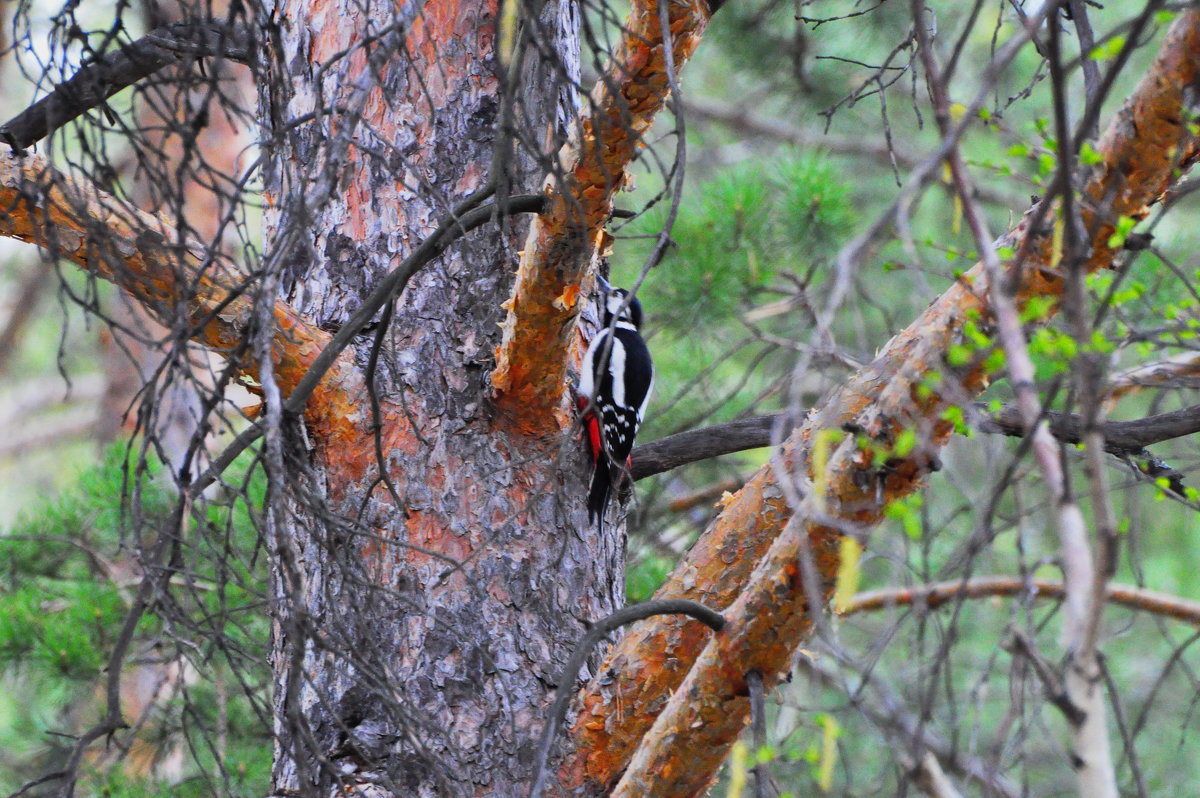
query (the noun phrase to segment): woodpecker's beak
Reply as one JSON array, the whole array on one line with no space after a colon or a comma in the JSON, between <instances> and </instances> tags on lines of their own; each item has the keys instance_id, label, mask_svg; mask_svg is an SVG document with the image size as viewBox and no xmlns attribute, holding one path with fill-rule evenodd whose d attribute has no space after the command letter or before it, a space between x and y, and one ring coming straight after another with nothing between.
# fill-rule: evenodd
<instances>
[{"instance_id":1,"label":"woodpecker's beak","mask_svg":"<svg viewBox=\"0 0 1200 798\"><path fill-rule=\"evenodd\" d=\"M612 287L606 279L598 273L596 278L598 282L605 292L608 293L612 291Z\"/></svg>"}]
</instances>

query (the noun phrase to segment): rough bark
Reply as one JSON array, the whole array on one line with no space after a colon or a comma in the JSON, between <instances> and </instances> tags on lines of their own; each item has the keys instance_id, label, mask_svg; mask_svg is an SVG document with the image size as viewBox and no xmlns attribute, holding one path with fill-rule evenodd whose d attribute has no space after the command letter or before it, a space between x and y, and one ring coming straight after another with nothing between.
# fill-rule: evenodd
<instances>
[{"instance_id":1,"label":"rough bark","mask_svg":"<svg viewBox=\"0 0 1200 798\"><path fill-rule=\"evenodd\" d=\"M886 504L915 491L953 427L941 417L945 408L978 394L989 379L980 362L955 370L944 362L949 346L961 342L964 321L975 318L986 328L991 316L983 267L977 265L835 394L793 433L775 462L764 467L725 508L656 596L691 598L723 610L730 625L706 645L696 625L670 619L642 622L619 642L580 697L581 710L572 730L576 751L559 773L564 785L614 784L617 795L693 795L704 791L745 722L748 709L744 673L757 668L771 685L786 673L797 644L812 625L806 598L827 593L837 566L837 541L845 531L877 523ZM1109 127L1097 148L1103 159L1090 176L1083 196L1084 222L1093 243L1087 269L1108 267L1117 253L1106 245L1119 215L1139 218L1196 156L1196 143L1181 112L1194 96L1200 53L1200 11L1183 12L1171 27L1156 62ZM1013 281L1019 305L1036 296L1059 298L1063 275L1051 266L1051 241L1043 230L1028 231L1029 215L1003 242L1024 255ZM871 446L890 450L899 432L914 429L921 444L905 455L892 457L882 469L874 467ZM805 498L794 519L779 480L793 481L801 489L809 479L825 488ZM813 446L822 430L838 436L823 474L811 475ZM821 584L805 586L800 557L809 550Z\"/></svg>"},{"instance_id":2,"label":"rough bark","mask_svg":"<svg viewBox=\"0 0 1200 798\"><path fill-rule=\"evenodd\" d=\"M485 367L499 344L497 294L506 293L522 230L503 218L490 235L474 235L410 285L376 353L367 340L340 355L307 406L304 440L288 440L290 516L274 515L277 737L276 790L322 791L371 781L394 794L513 794L528 777L529 755L553 675L589 622L622 604L622 534L585 535L579 441L559 436L527 437L537 406L496 415L485 401ZM486 173L504 99L492 64L498 4L468 5L449 0L396 9L383 3L368 8L336 1L316 4L281 1L258 27L266 46L260 108L265 125L266 291L281 277L285 300L267 295L273 368L260 370L249 355L256 307L248 286L228 264L214 262L168 223L60 175L35 156L6 156L0 176L0 233L34 242L120 285L171 324L183 314L193 337L220 352L243 357L243 371L288 397L335 336L376 284L429 235L437 219L488 181L520 185L541 179L528 154L517 157L506 176ZM641 25L610 88L625 111L640 106L642 132L661 102L666 83L655 8L635 11ZM528 128L551 131L551 152L558 151L578 113L573 85L547 60L528 59L518 103ZM569 78L578 67L578 7L569 2L545 8L538 29L549 31ZM694 47L699 30L678 31L679 60ZM622 129L617 148L627 162L638 135ZM556 365L564 374L573 342L569 336ZM591 162L593 187L609 161ZM616 117L599 124L606 135L619 129ZM278 441L277 428L268 432L268 453ZM593 130L592 148L608 146Z\"/></svg>"},{"instance_id":3,"label":"rough bark","mask_svg":"<svg viewBox=\"0 0 1200 798\"><path fill-rule=\"evenodd\" d=\"M486 370L499 339L499 296L508 295L524 224L505 219L471 235L410 282L386 329L373 378L380 405L375 417L367 394L358 395L358 425L344 434L310 436L308 477L291 496L286 538L294 543L298 581L280 564L275 665L278 750L274 789L317 793L372 782L374 795L518 795L529 782L532 756L555 677L589 623L623 604L621 533L600 538L586 527L582 500L584 465L578 440L560 434L536 441L486 403ZM276 23L262 108L272 127L267 134L268 258L289 265L284 288L302 315L321 328L343 325L375 285L421 242L449 209L485 185L502 101L492 52L499 4L433 0L392 36L382 29L398 21L393 4L283 0L270 9ZM576 109L575 98L544 62L531 63L518 97L524 124L538 131L565 131L562 109ZM575 4L546 5L541 23L568 64L577 45ZM507 180L517 187L537 185L531 156L519 155ZM382 483L371 430L377 424L388 484ZM368 336L357 344L357 361L365 372L373 342ZM375 34L374 45L355 46Z\"/></svg>"}]
</instances>

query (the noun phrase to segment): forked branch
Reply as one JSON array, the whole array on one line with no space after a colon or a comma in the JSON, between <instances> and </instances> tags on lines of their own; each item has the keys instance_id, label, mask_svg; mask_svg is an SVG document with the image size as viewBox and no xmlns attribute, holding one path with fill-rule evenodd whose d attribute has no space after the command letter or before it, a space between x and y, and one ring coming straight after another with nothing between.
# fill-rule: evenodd
<instances>
[{"instance_id":1,"label":"forked branch","mask_svg":"<svg viewBox=\"0 0 1200 798\"><path fill-rule=\"evenodd\" d=\"M592 284L587 277L613 208L613 196L625 183L625 171L670 92L664 42L668 36L675 69L679 70L695 51L713 10L707 0L668 3L670 33L663 31L658 0L636 0L623 30L622 42L595 89L579 123L577 140L568 145L560 157L564 173L550 176L546 184L547 208L531 225L510 299L491 383L500 409L507 410L516 427L527 433L555 433L569 425L563 400L568 364L575 342L576 319Z\"/></svg>"}]
</instances>

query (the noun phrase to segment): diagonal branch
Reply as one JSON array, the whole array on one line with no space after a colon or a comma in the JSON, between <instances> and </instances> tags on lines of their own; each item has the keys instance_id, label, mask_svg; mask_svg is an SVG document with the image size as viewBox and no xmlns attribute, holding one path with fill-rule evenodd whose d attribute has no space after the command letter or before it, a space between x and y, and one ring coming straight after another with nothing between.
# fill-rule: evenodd
<instances>
[{"instance_id":1,"label":"diagonal branch","mask_svg":"<svg viewBox=\"0 0 1200 798\"><path fill-rule=\"evenodd\" d=\"M786 671L797 645L811 627L807 591L826 591L837 569L839 540L846 530L878 523L887 504L916 491L954 427L942 417L946 408L980 393L989 377L981 361L952 369L944 358L950 346L964 343L963 324L973 317L987 328L992 318L986 273L976 265L791 435L777 459L759 472L727 505L657 595L694 598L722 611L729 625L708 644L692 624L663 620L638 623L610 653L593 682L580 694L581 710L572 731L577 748L559 773L566 786L589 781L609 786L624 772L613 794L693 795L706 788L743 725L748 711L744 673L757 669L770 686ZM1094 168L1082 197L1084 224L1093 237L1088 270L1110 267L1117 252L1107 246L1118 216L1139 218L1196 156L1197 143L1187 127L1185 94L1200 76L1200 10L1188 9L1171 26L1157 60L1107 130L1097 149L1103 161ZM1011 275L1018 307L1034 297L1061 298L1063 274L1051 266L1052 243L1042 229L1029 230L1029 216L1000 243L1026 255ZM779 482L794 479L801 485L813 480L825 490L805 498L794 518ZM900 433L913 429L921 443L878 470L873 466L875 450L892 451ZM830 443L826 467L812 479L813 446L819 439ZM800 562L809 553L823 583L806 588Z\"/></svg>"},{"instance_id":2,"label":"diagonal branch","mask_svg":"<svg viewBox=\"0 0 1200 798\"><path fill-rule=\"evenodd\" d=\"M258 367L244 343L249 340L255 299L233 267L209 256L196 242L178 242L175 229L157 217L130 207L92 185L62 176L37 155L14 155L0 151L0 235L36 243L54 256L71 260L96 276L119 285L170 327L182 313L186 336L219 353L239 358L243 374L257 379ZM493 220L497 214L539 212L545 205L540 195L513 195L498 203L480 205L492 192L487 188L468 199L439 223L438 228L377 285L339 332L332 334L308 325L288 304L276 301L273 312L276 329L272 351L274 375L289 412L304 412L309 426L332 439L349 440L358 432L358 404L364 390L362 375L345 349L386 303L400 294L413 274L440 255L452 243L470 231ZM232 460L262 435L263 427L258 423L246 429L192 486L198 492L209 485Z\"/></svg>"},{"instance_id":3,"label":"diagonal branch","mask_svg":"<svg viewBox=\"0 0 1200 798\"><path fill-rule=\"evenodd\" d=\"M59 257L72 261L94 275L122 287L169 326L184 323L190 337L224 355L239 355L253 311L253 300L236 271L195 242L179 240L178 232L164 220L132 207L88 183L63 176L38 155L27 154L22 156L0 150L0 235L30 242ZM283 302L273 309L278 332L273 364L283 391L297 384L331 336L309 325ZM257 365L246 359L244 369L251 378L257 376Z\"/></svg>"},{"instance_id":4,"label":"diagonal branch","mask_svg":"<svg viewBox=\"0 0 1200 798\"><path fill-rule=\"evenodd\" d=\"M528 433L555 433L568 424L563 396L581 298L591 286L584 281L612 211L614 194L624 185L625 171L668 95L668 73L658 0L638 0L634 4L618 50L592 94L590 110L581 118L577 140L567 145L560 157L565 173L551 176L546 183L547 208L531 225L512 294L505 306L508 311L491 381L499 407L509 412L519 428ZM707 0L668 3L671 52L676 71L691 57L716 6Z\"/></svg>"},{"instance_id":5,"label":"diagonal branch","mask_svg":"<svg viewBox=\"0 0 1200 798\"><path fill-rule=\"evenodd\" d=\"M117 49L88 64L46 96L0 127L0 139L18 151L30 146L86 112L101 105L115 94L169 65L204 56L217 56L241 63L248 63L252 49L248 28L242 25L229 25L219 20L182 20L155 30L131 43L119 45Z\"/></svg>"}]
</instances>

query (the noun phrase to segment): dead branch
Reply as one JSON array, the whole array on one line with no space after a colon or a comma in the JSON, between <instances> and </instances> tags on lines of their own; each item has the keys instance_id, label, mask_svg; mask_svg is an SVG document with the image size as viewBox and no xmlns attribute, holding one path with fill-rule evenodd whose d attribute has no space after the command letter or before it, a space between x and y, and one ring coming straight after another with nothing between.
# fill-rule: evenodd
<instances>
[{"instance_id":1,"label":"dead branch","mask_svg":"<svg viewBox=\"0 0 1200 798\"><path fill-rule=\"evenodd\" d=\"M633 467L631 472L635 481L695 462L723 455L777 444L776 432L781 422L781 413L734 421L668 436L636 447L632 455ZM1129 421L1106 421L1098 427L1103 432L1106 452L1121 457L1139 455L1148 446L1200 432L1200 405ZM974 406L981 414L975 428L983 432L1023 438L1028 432L1018 407L1005 406L995 413L987 413L984 403ZM1047 410L1044 414L1052 435L1062 443L1076 444L1083 441L1084 421L1081 415Z\"/></svg>"},{"instance_id":2,"label":"dead branch","mask_svg":"<svg viewBox=\"0 0 1200 798\"><path fill-rule=\"evenodd\" d=\"M995 597L1027 597L1031 599L1061 599L1065 593L1061 582L1041 579L1026 580L1019 577L990 576L973 578L967 581L954 580L900 588L891 588L862 592L853 597L842 611L843 615L852 615L894 607L909 606L925 610L931 610L954 601ZM1107 585L1106 598L1110 603L1200 626L1200 603L1165 593L1135 586L1111 583Z\"/></svg>"},{"instance_id":3,"label":"dead branch","mask_svg":"<svg viewBox=\"0 0 1200 798\"><path fill-rule=\"evenodd\" d=\"M1108 402L1112 402L1145 388L1200 388L1200 354L1193 352L1187 352L1173 358L1135 366L1115 374L1109 382Z\"/></svg>"},{"instance_id":4,"label":"dead branch","mask_svg":"<svg viewBox=\"0 0 1200 798\"><path fill-rule=\"evenodd\" d=\"M179 300L187 298L187 321L195 339L217 352L231 354L240 350L252 304L231 264L212 258L197 242L181 241L173 227L162 219L138 210L83 181L69 178L56 171L41 156L0 151L0 235L34 243L53 256L70 260L96 276L119 285L170 326ZM283 334L275 353L275 367L285 385L292 386L307 369L308 362L330 336L309 326L284 304L276 304L276 323ZM247 363L247 374L256 374L253 363Z\"/></svg>"},{"instance_id":5,"label":"dead branch","mask_svg":"<svg viewBox=\"0 0 1200 798\"><path fill-rule=\"evenodd\" d=\"M155 30L129 44L119 44L117 49L86 65L67 81L56 86L53 91L0 127L0 140L8 144L18 153L90 110L102 105L109 98L169 65L192 61L204 56L217 56L240 63L248 63L252 52L252 40L245 25L228 25L220 20L182 20Z\"/></svg>"}]
</instances>

